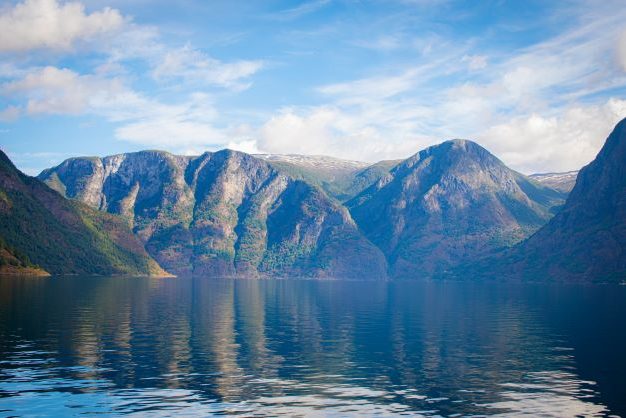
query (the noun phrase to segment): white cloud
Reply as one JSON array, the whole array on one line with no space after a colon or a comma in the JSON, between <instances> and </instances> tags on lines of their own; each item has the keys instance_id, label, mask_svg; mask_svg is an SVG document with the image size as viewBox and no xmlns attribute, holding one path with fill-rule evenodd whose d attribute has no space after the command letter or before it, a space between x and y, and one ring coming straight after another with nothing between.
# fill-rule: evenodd
<instances>
[{"instance_id":1,"label":"white cloud","mask_svg":"<svg viewBox=\"0 0 626 418\"><path fill-rule=\"evenodd\" d=\"M226 63L210 57L203 53L188 46L179 49L168 51L160 58L160 62L153 71L153 76L159 80L183 79L194 82L202 82L240 90L249 86L243 80L247 79L261 69L264 64L260 61L248 61L244 60Z\"/></svg>"},{"instance_id":2,"label":"white cloud","mask_svg":"<svg viewBox=\"0 0 626 418\"><path fill-rule=\"evenodd\" d=\"M284 109L265 123L260 130L256 146L263 153L288 153L318 155L328 155L355 160L376 161L382 159L405 157L417 151L425 140L415 135L408 136L400 124L386 132L374 123L369 123L367 116L354 115L343 111L338 108L321 106L307 109Z\"/></svg>"},{"instance_id":3,"label":"white cloud","mask_svg":"<svg viewBox=\"0 0 626 418\"><path fill-rule=\"evenodd\" d=\"M351 99L348 101L354 101L354 99L360 97L369 99L376 98L388 98L407 91L411 89L415 84L415 79L419 72L414 69L410 69L399 75L379 77L366 78L354 81L329 85L319 88L320 92L326 95L339 96Z\"/></svg>"},{"instance_id":4,"label":"white cloud","mask_svg":"<svg viewBox=\"0 0 626 418\"><path fill-rule=\"evenodd\" d=\"M417 87L438 76L444 74L446 70L445 66L450 64L452 57L458 55L457 50L440 57L434 58L427 62L404 69L398 74L388 74L380 76L367 77L346 82L322 86L317 89L320 93L334 98L345 105L361 105L392 98L408 92L414 91Z\"/></svg>"},{"instance_id":5,"label":"white cloud","mask_svg":"<svg viewBox=\"0 0 626 418\"><path fill-rule=\"evenodd\" d=\"M102 74L124 74L140 61L148 66L148 71L157 81L180 88L180 83L185 82L197 86L217 86L235 90L243 90L251 84L249 79L265 65L262 60L238 60L227 62L214 58L188 45L181 47L164 43L157 28L133 23L130 19L122 16L118 10L107 8L88 14L81 2L60 3L56 0L26 0L11 7L0 8L0 52L19 52L34 49L51 49L64 54L82 41L86 52L95 52L104 56L93 71ZM0 77L15 78L23 76L24 68L17 67L12 63L1 63L0 68ZM36 62L37 55L33 53L29 60Z\"/></svg>"},{"instance_id":6,"label":"white cloud","mask_svg":"<svg viewBox=\"0 0 626 418\"><path fill-rule=\"evenodd\" d=\"M213 148L217 145L224 144L226 140L222 132L205 121L185 118L179 114L166 117L150 118L130 122L116 129L115 134L116 138L146 146L165 148L171 150L182 150L194 146L201 146L205 148Z\"/></svg>"},{"instance_id":7,"label":"white cloud","mask_svg":"<svg viewBox=\"0 0 626 418\"><path fill-rule=\"evenodd\" d=\"M0 89L4 95L18 95L27 99L26 112L30 114L78 114L87 111L94 101L102 100L102 96L110 96L123 92L121 81L114 79L108 80L89 75L80 75L68 69L60 69L52 66L48 66L31 72L21 79L3 84Z\"/></svg>"},{"instance_id":8,"label":"white cloud","mask_svg":"<svg viewBox=\"0 0 626 418\"><path fill-rule=\"evenodd\" d=\"M247 140L231 141L226 145L226 148L250 154L257 154L261 152L257 147L257 142L251 138Z\"/></svg>"},{"instance_id":9,"label":"white cloud","mask_svg":"<svg viewBox=\"0 0 626 418\"><path fill-rule=\"evenodd\" d=\"M78 41L84 40L103 33L119 29L124 24L124 19L117 10L109 8L87 14L82 4L77 2L59 3L55 0L26 0L11 7L6 7L0 10L0 52L25 51L44 48L68 50Z\"/></svg>"},{"instance_id":10,"label":"white cloud","mask_svg":"<svg viewBox=\"0 0 626 418\"><path fill-rule=\"evenodd\" d=\"M514 118L508 122L491 127L479 136L478 141L516 169L526 173L546 171L565 171L578 169L591 161L602 146L610 131L617 122L626 117L626 100L611 99L602 105L571 107L557 116L546 117L535 114L525 117Z\"/></svg>"},{"instance_id":11,"label":"white cloud","mask_svg":"<svg viewBox=\"0 0 626 418\"><path fill-rule=\"evenodd\" d=\"M190 146L203 147L213 147L217 144L225 144L228 140L221 130L213 127L217 114L209 96L202 93L194 93L180 103L172 105L153 100L128 88L121 79L104 77L97 75L81 75L71 70L48 66L33 71L21 79L3 84L0 88L0 92L5 95L18 95L27 99L24 110L17 107L10 107L4 110L1 115L5 120L16 116L23 111L32 114L92 114L101 116L120 126L114 131L117 139L153 147L161 147L182 152Z\"/></svg>"},{"instance_id":12,"label":"white cloud","mask_svg":"<svg viewBox=\"0 0 626 418\"><path fill-rule=\"evenodd\" d=\"M229 140L222 129L215 127L217 113L211 102L211 97L201 93L191 94L184 102L174 105L167 105L149 100L137 95L129 95L127 102L129 112L115 113L120 104L125 105L120 100L109 103L104 103L99 110L111 119L123 123L114 131L117 139L152 147L164 148L177 152L188 152L192 149L204 150L225 144Z\"/></svg>"},{"instance_id":13,"label":"white cloud","mask_svg":"<svg viewBox=\"0 0 626 418\"><path fill-rule=\"evenodd\" d=\"M314 110L305 117L300 116L290 109L286 109L281 113L273 117L261 128L259 144L259 148L270 153L302 153L306 154L315 153L320 149L319 142L333 141L332 125L338 122L337 113L331 109L318 108Z\"/></svg>"},{"instance_id":14,"label":"white cloud","mask_svg":"<svg viewBox=\"0 0 626 418\"><path fill-rule=\"evenodd\" d=\"M474 135L455 135L460 129L443 125L448 134L422 135L419 131L429 131L430 126L425 126L418 122L427 115L427 110L416 109L414 113L399 108L381 109L377 115L373 111L360 114L336 107L319 107L295 109L284 109L262 126L252 147L266 153L326 154L342 158L369 161L388 159L405 158L428 146L453 137L469 137L485 147L513 168L527 174L548 171L566 171L578 169L592 160L603 144L610 131L617 122L626 117L626 100L613 98L600 105L573 106L550 116L537 114L509 119L505 122L493 125ZM433 132L442 125L435 119Z\"/></svg>"},{"instance_id":15,"label":"white cloud","mask_svg":"<svg viewBox=\"0 0 626 418\"><path fill-rule=\"evenodd\" d=\"M288 107L274 111L263 110L273 116L249 117L249 108L219 114L212 96L192 93L218 86L235 92L249 87L252 77L266 65L263 60L221 60L190 45L181 47L164 42L157 28L132 23L116 10L104 9L89 14L79 2L60 3L52 0L26 0L16 5L0 8L0 51L21 59L0 64L1 94L9 98L0 111L0 120L10 121L24 114L93 114L113 123L117 140L188 153L225 146L250 152L324 154L371 161L409 156L424 147L455 136L476 139L513 167L526 172L574 169L592 159L612 125L625 113L623 99L607 100L610 90L626 86L626 33L624 27L626 9L610 7L610 12L584 10L571 29L554 38L520 50L501 52L490 50L489 55L475 47L479 40L458 41L424 33L415 37L398 24L394 33L370 30L374 48L387 50L390 60L376 70L366 64L357 79L320 86L315 91L322 105ZM50 57L45 54L31 54L25 58L20 52L40 48L66 51L86 40L95 40L87 45L97 58L81 61L81 71L51 66L31 67ZM328 1L311 1L279 14L279 19L294 19L323 7ZM321 31L345 41L345 34L329 23L306 34L318 39ZM235 112L258 125L242 129L228 125ZM140 72L153 78L140 80L145 92L133 90L131 83ZM294 36L291 42L301 44L303 37ZM417 0L421 5L439 0ZM32 33L22 33L26 27L33 28Z\"/></svg>"},{"instance_id":16,"label":"white cloud","mask_svg":"<svg viewBox=\"0 0 626 418\"><path fill-rule=\"evenodd\" d=\"M462 47L433 50L428 60L422 59L422 64L397 69L395 74L370 77L319 87L318 91L332 100L326 105L283 110L268 121L259 132L258 148L268 152L326 153L352 159L374 160L409 156L421 148L450 138L461 137L477 140L516 169L526 172L576 169L592 160L615 123L626 115L622 99L607 99L606 91L626 85L625 69L615 64L616 39L623 43L626 36L621 32L626 10L614 10L610 13L581 19L580 24L554 38L504 56L490 57L488 66L486 55L469 53ZM620 52L620 64L624 64L624 54ZM469 67L458 66L458 62L465 62Z\"/></svg>"},{"instance_id":17,"label":"white cloud","mask_svg":"<svg viewBox=\"0 0 626 418\"><path fill-rule=\"evenodd\" d=\"M216 86L234 91L242 90L251 84L250 78L265 65L261 60L237 60L230 62L219 60L190 46L180 47L166 43L162 38L157 28L133 23L115 10L106 8L90 13L78 2L59 2L52 0L26 0L11 6L0 7L0 52L6 52L8 59L0 64L0 98L8 98L6 102L0 101L0 122L11 122L26 115L96 115L113 124L116 139L152 147L166 148L176 152L185 152L222 146L234 138L225 135L226 127L217 127L215 107L209 95L196 92ZM91 54L87 60L80 57L81 70L48 65L52 56L57 63L57 58L75 52L71 49L79 44L83 48L79 51ZM132 88L139 70L151 74L157 83L142 91ZM56 50L54 55L42 54L38 51L25 56L21 52L42 48ZM236 138L241 147L248 147L245 143Z\"/></svg>"}]
</instances>

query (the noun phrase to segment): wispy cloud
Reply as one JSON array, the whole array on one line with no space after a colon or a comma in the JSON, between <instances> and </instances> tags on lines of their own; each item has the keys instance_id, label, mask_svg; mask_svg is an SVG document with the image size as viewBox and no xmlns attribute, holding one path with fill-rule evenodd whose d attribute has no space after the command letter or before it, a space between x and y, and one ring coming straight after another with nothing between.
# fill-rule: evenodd
<instances>
[{"instance_id":1,"label":"wispy cloud","mask_svg":"<svg viewBox=\"0 0 626 418\"><path fill-rule=\"evenodd\" d=\"M355 45L363 48L382 51L388 51L395 50L402 47L404 40L400 36L387 34L382 35L374 38L366 39L357 39L351 43Z\"/></svg>"},{"instance_id":2,"label":"wispy cloud","mask_svg":"<svg viewBox=\"0 0 626 418\"><path fill-rule=\"evenodd\" d=\"M170 18L168 12L139 14L151 5L145 3L89 1L86 8L76 0L22 0L0 8L0 122L12 128L12 136L34 116L44 123L47 115L64 115L70 121L102 123L119 146L161 148L177 152L194 152L225 146L254 151L326 154L353 159L374 160L409 156L423 147L451 137L474 138L521 171L546 171L578 168L592 158L613 123L626 115L623 96L626 89L626 13L619 0L596 2L573 0L557 6L534 5L533 20L517 14L503 18L507 4L495 1L496 15L483 16L484 7L437 0L333 3L329 0L308 1L277 12L265 3L225 4L211 9L211 13L180 31L181 14ZM228 39L231 33L246 34L244 42L221 44L215 39ZM207 11L207 7L190 2L190 8ZM222 13L238 21L223 21Z\"/></svg>"},{"instance_id":3,"label":"wispy cloud","mask_svg":"<svg viewBox=\"0 0 626 418\"><path fill-rule=\"evenodd\" d=\"M32 72L22 79L6 83L0 87L0 91L5 95L19 95L26 98L26 104L22 107L11 106L4 110L0 116L5 120L14 119L21 115L28 114L94 115L101 117L117 125L114 136L120 140L152 147L166 148L178 152L184 152L190 149L205 149L227 143L229 139L222 130L215 127L217 115L210 96L203 93L192 93L176 104L166 104L137 92L126 85L122 79L102 77L94 74L82 75L68 69L48 66Z\"/></svg>"},{"instance_id":4,"label":"wispy cloud","mask_svg":"<svg viewBox=\"0 0 626 418\"><path fill-rule=\"evenodd\" d=\"M54 0L27 0L0 12L1 29L0 48L18 58L0 64L0 122L12 122L33 115L97 116L112 124L116 139L152 147L164 147L176 151L183 152L193 147L200 149L226 144L231 138L225 137L225 123L217 125L213 94L220 89L232 93L243 90L251 85L250 77L264 67L262 60L241 60L225 61L214 58L188 44L182 46L172 45L163 41L157 28L134 23L118 11L108 8L88 14L80 3L59 3ZM79 68L64 67L46 63L59 61L59 57L73 56L72 45L102 32L98 41L82 45L82 53L92 54ZM53 55L45 54L24 58L19 55L21 51L41 47L52 48ZM155 83L148 90L134 87L139 74L142 83L150 80ZM20 35L26 26L37 26L32 37ZM176 94L162 94L173 86L177 88ZM19 40L12 40L10 30L17 31ZM105 36L108 29L115 29L114 36ZM39 65L40 60L47 64Z\"/></svg>"},{"instance_id":5,"label":"wispy cloud","mask_svg":"<svg viewBox=\"0 0 626 418\"><path fill-rule=\"evenodd\" d=\"M26 99L26 103L22 111L29 114L79 114L89 110L93 102L100 100L104 97L110 97L120 94L123 90L120 80L100 78L92 75L81 75L69 69L48 66L40 69L34 69L28 74L24 78L6 83L0 86L0 92L6 96L15 96Z\"/></svg>"},{"instance_id":6,"label":"wispy cloud","mask_svg":"<svg viewBox=\"0 0 626 418\"><path fill-rule=\"evenodd\" d=\"M278 12L272 14L270 17L275 20L281 20L285 21L297 19L301 17L317 11L327 5L332 1L330 0L313 0L311 1L307 1L295 7L287 9L282 10Z\"/></svg>"},{"instance_id":7,"label":"wispy cloud","mask_svg":"<svg viewBox=\"0 0 626 418\"><path fill-rule=\"evenodd\" d=\"M157 64L152 73L157 80L180 80L218 85L219 86L241 90L249 86L245 80L263 68L264 64L261 60L243 60L226 63L210 57L203 53L187 45L181 48L168 51L161 57L161 61Z\"/></svg>"},{"instance_id":8,"label":"wispy cloud","mask_svg":"<svg viewBox=\"0 0 626 418\"><path fill-rule=\"evenodd\" d=\"M292 152L320 153L333 149L345 157L371 160L404 157L421 147L452 137L465 137L478 140L516 168L528 172L544 170L566 170L578 168L592 159L614 123L626 116L625 102L618 97L610 98L605 94L616 88L626 88L623 23L626 19L626 9L596 11L592 19L586 19L587 8L579 9L578 24L550 39L506 54L500 53L488 59L487 54L469 51L470 47L445 48L445 55L437 51L421 60L421 65L404 66L392 74L364 78L320 87L318 91L331 98L332 102L322 106L294 108L281 111L264 126L259 139L260 146L274 150L284 146ZM298 141L307 129L317 132L316 140ZM288 136L290 129L298 134ZM359 133L357 141L352 133Z\"/></svg>"},{"instance_id":9,"label":"wispy cloud","mask_svg":"<svg viewBox=\"0 0 626 418\"><path fill-rule=\"evenodd\" d=\"M464 55L461 61L467 63L469 70L480 70L484 69L487 65L487 57L484 55Z\"/></svg>"}]
</instances>

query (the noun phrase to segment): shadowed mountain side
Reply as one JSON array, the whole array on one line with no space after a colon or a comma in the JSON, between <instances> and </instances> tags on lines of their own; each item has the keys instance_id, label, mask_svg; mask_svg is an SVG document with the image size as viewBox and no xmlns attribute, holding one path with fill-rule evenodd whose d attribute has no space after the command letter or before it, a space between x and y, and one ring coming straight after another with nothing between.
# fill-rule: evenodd
<instances>
[{"instance_id":1,"label":"shadowed mountain side","mask_svg":"<svg viewBox=\"0 0 626 418\"><path fill-rule=\"evenodd\" d=\"M124 216L132 223L135 232L145 244L148 252L168 270L181 274L224 276L298 276L336 278L386 278L386 263L383 254L360 233L346 208L333 201L317 188L278 171L265 161L243 153L224 150L195 157L176 156L165 152L150 151L100 158L77 158L68 160L56 167L42 172L40 178L67 197L80 200L98 209Z\"/></svg>"},{"instance_id":2,"label":"shadowed mountain side","mask_svg":"<svg viewBox=\"0 0 626 418\"><path fill-rule=\"evenodd\" d=\"M483 276L501 279L530 280L536 281L555 280L594 282L626 282L626 118L618 123L594 161L580 171L577 181L562 210L544 227L526 241L499 255L469 266L466 271L470 274L479 273ZM461 278L465 273L459 269L454 275Z\"/></svg>"},{"instance_id":3,"label":"shadowed mountain side","mask_svg":"<svg viewBox=\"0 0 626 418\"><path fill-rule=\"evenodd\" d=\"M393 276L399 278L426 277L460 263L489 253L499 248L513 245L531 234L548 221L552 215L551 209L563 203L561 194L536 182L510 169L486 150L475 143L465 140L453 140L425 149L398 165L386 176L347 203L355 220L365 235L385 253Z\"/></svg>"},{"instance_id":4,"label":"shadowed mountain side","mask_svg":"<svg viewBox=\"0 0 626 418\"><path fill-rule=\"evenodd\" d=\"M79 202L68 201L36 178L29 177L18 171L4 153L0 152L0 236L2 243L3 259L15 267L24 269L41 268L52 274L147 275L168 276L145 251L142 244L134 235L124 221L114 216L96 211ZM35 272L24 271L30 274Z\"/></svg>"}]
</instances>

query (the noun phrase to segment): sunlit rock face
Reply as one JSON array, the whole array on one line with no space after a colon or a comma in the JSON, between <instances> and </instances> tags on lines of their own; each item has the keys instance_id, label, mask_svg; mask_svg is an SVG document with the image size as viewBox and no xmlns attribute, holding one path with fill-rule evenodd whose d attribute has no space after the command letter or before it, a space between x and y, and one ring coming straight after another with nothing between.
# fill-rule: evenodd
<instances>
[{"instance_id":1,"label":"sunlit rock face","mask_svg":"<svg viewBox=\"0 0 626 418\"><path fill-rule=\"evenodd\" d=\"M435 274L463 262L488 254L496 249L512 245L527 237L547 222L552 217L552 209L562 203L562 194L510 169L494 156L474 142L463 140L451 140L424 150L399 164L388 174L347 203L355 220L365 235L386 254L393 277L410 278Z\"/></svg>"},{"instance_id":2,"label":"sunlit rock face","mask_svg":"<svg viewBox=\"0 0 626 418\"><path fill-rule=\"evenodd\" d=\"M41 173L40 178L68 198L77 199L98 209L126 217L132 224L135 232L145 244L147 251L165 268L174 273L222 276L248 276L281 275L335 278L386 278L386 264L383 254L360 233L346 208L331 199L318 188L278 171L266 162L244 153L225 150L196 157L177 156L164 152L150 151L99 158L74 158Z\"/></svg>"}]
</instances>

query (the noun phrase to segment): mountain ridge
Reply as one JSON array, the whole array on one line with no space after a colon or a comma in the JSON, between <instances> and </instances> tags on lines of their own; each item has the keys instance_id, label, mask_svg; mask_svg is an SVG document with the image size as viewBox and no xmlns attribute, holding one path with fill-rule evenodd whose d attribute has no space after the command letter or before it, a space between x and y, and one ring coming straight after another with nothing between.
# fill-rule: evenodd
<instances>
[{"instance_id":1,"label":"mountain ridge","mask_svg":"<svg viewBox=\"0 0 626 418\"><path fill-rule=\"evenodd\" d=\"M67 160L56 167L42 172L40 178L67 197L83 201L95 208L123 216L131 222L135 232L145 244L147 251L165 267L180 274L193 274L235 276L286 275L324 277L338 276L351 278L370 275L384 278L386 269L384 258L377 248L361 235L346 208L330 200L323 191L300 180L289 177L262 160L247 154L230 150L208 152L196 157L178 156L165 152L148 151L106 157ZM367 261L361 264L353 262L357 252L365 253Z\"/></svg>"},{"instance_id":2,"label":"mountain ridge","mask_svg":"<svg viewBox=\"0 0 626 418\"><path fill-rule=\"evenodd\" d=\"M437 275L517 244L535 233L561 209L567 193L544 185L545 178L526 176L509 168L489 151L471 140L453 139L427 148L400 162L393 161L361 167L362 163L338 160L328 157L288 156L287 161L313 166L339 163L339 171L349 172L353 183L365 172L361 189L344 204L315 178L294 175L283 166L285 155L257 156L227 149L195 156L182 156L156 150L97 157L72 158L39 174L42 180L68 198L81 200L94 208L115 214L127 219L151 256L168 269L180 274L264 277L269 276L288 276L360 278L373 272L380 277L406 278ZM367 173L373 166L376 173L368 177ZM575 173L563 173L568 178Z\"/></svg>"}]
</instances>

